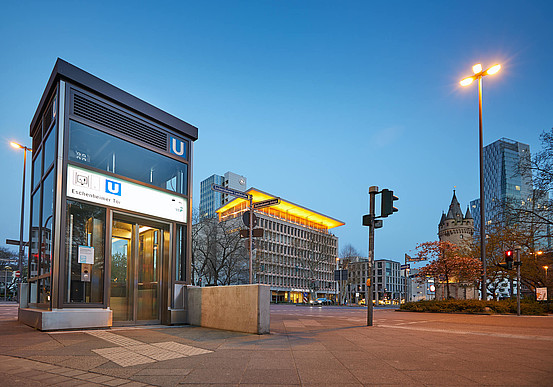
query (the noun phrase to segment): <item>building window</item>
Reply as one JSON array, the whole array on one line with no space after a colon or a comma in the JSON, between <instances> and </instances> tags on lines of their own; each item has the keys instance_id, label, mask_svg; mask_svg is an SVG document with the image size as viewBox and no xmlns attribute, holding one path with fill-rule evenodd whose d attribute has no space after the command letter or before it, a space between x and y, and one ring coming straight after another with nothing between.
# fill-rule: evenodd
<instances>
[{"instance_id":1,"label":"building window","mask_svg":"<svg viewBox=\"0 0 553 387\"><path fill-rule=\"evenodd\" d=\"M182 225L177 225L176 242L176 261L175 265L176 269L176 275L175 277L176 281L186 281L186 226Z\"/></svg>"},{"instance_id":2,"label":"building window","mask_svg":"<svg viewBox=\"0 0 553 387\"><path fill-rule=\"evenodd\" d=\"M69 147L68 159L77 163L123 176L177 193L187 195L187 164L178 161L120 139L71 120L70 124Z\"/></svg>"}]
</instances>

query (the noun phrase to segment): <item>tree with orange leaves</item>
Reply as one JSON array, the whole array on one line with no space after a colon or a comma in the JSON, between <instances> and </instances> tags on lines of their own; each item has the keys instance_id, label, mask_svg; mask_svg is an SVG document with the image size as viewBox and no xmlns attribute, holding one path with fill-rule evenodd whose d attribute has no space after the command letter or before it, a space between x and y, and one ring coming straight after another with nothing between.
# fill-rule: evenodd
<instances>
[{"instance_id":1,"label":"tree with orange leaves","mask_svg":"<svg viewBox=\"0 0 553 387\"><path fill-rule=\"evenodd\" d=\"M430 260L430 263L420 269L417 275L421 278L432 277L440 280L446 282L446 297L450 299L450 292L449 283L457 283L461 284L474 283L481 276L481 264L479 260L471 257L463 252L461 248L455 244L445 241L423 242L416 247L417 250L416 257L422 260Z\"/></svg>"}]
</instances>

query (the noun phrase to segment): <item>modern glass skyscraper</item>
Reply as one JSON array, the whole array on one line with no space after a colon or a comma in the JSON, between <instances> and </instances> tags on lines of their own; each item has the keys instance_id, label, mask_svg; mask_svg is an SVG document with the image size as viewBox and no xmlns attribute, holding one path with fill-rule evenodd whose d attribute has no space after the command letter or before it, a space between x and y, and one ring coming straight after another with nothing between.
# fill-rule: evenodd
<instances>
[{"instance_id":1,"label":"modern glass skyscraper","mask_svg":"<svg viewBox=\"0 0 553 387\"><path fill-rule=\"evenodd\" d=\"M485 218L486 222L491 222L494 217L502 217L501 204L507 201L521 205L524 205L533 194L532 178L530 170L523 166L530 161L530 149L529 145L505 138L503 138L488 145L484 148L484 178ZM475 233L480 229L480 199L471 201L471 212L474 219Z\"/></svg>"},{"instance_id":2,"label":"modern glass skyscraper","mask_svg":"<svg viewBox=\"0 0 553 387\"><path fill-rule=\"evenodd\" d=\"M247 187L246 182L247 182L246 177L239 175L229 171L224 174L224 176L216 175L212 175L200 183L200 200L199 209L201 218L212 218L217 217L216 210L223 205L234 199L234 197L211 190L212 183L241 191L245 191Z\"/></svg>"}]
</instances>

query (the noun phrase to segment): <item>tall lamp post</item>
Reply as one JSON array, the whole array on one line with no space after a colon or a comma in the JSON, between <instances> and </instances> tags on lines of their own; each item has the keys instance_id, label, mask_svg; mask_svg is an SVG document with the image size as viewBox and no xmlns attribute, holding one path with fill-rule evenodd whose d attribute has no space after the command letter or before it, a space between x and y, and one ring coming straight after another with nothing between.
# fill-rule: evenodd
<instances>
[{"instance_id":1,"label":"tall lamp post","mask_svg":"<svg viewBox=\"0 0 553 387\"><path fill-rule=\"evenodd\" d=\"M481 284L482 299L487 301L487 270L485 248L485 220L484 185L483 150L483 139L482 116L482 78L487 75L491 75L496 73L500 70L501 66L497 64L485 70L484 71L481 64L475 64L472 68L474 75L463 79L459 82L463 86L469 86L474 80L478 80L479 112L479 150L480 184L480 237L482 270L482 286Z\"/></svg>"},{"instance_id":2,"label":"tall lamp post","mask_svg":"<svg viewBox=\"0 0 553 387\"><path fill-rule=\"evenodd\" d=\"M20 237L19 246L18 265L18 269L21 274L22 271L22 264L24 248L23 240L24 218L25 187L26 167L26 159L27 151L32 152L31 148L24 146L15 142L11 142L10 145L15 148L19 149L23 149L24 153L23 171L22 186L21 212L20 225ZM21 277L19 277L18 282L21 282ZM19 291L17 295L19 301Z\"/></svg>"}]
</instances>

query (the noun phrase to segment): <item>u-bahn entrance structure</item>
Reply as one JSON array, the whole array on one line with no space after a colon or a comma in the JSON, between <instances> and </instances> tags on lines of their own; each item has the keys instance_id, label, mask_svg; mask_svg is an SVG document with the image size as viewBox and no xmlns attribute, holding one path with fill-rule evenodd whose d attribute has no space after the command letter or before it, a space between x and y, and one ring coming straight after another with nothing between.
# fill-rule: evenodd
<instances>
[{"instance_id":1,"label":"u-bahn entrance structure","mask_svg":"<svg viewBox=\"0 0 553 387\"><path fill-rule=\"evenodd\" d=\"M27 284L23 288L22 301L19 312L20 321L42 330L99 327L115 325L156 323L171 324L185 323L184 290L190 282L191 234L192 149L198 134L197 128L58 58L32 121L30 130L33 146L30 228L30 241Z\"/></svg>"}]
</instances>

